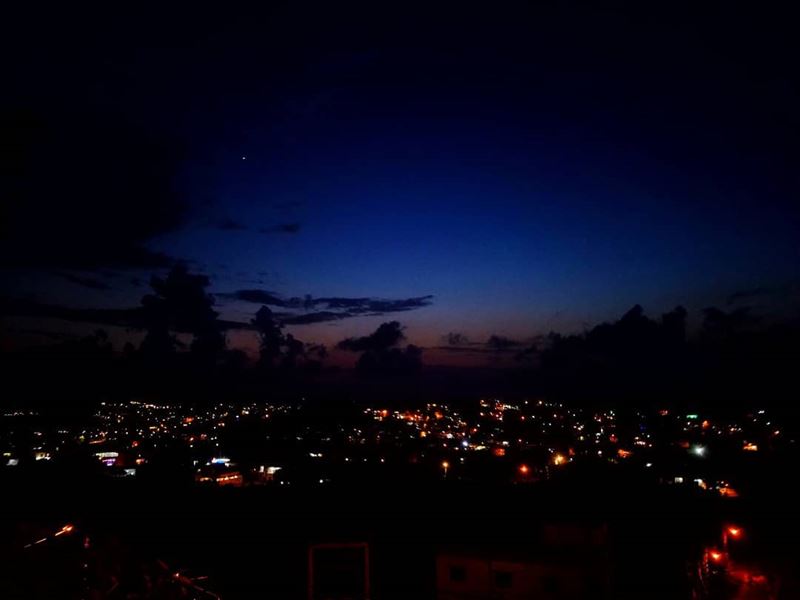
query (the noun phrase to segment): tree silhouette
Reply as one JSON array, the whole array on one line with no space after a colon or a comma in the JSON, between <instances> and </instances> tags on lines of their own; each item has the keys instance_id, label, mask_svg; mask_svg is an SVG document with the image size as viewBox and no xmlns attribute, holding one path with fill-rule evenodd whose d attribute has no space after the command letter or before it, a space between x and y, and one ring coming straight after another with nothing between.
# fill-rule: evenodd
<instances>
[{"instance_id":1,"label":"tree silhouette","mask_svg":"<svg viewBox=\"0 0 800 600\"><path fill-rule=\"evenodd\" d=\"M152 276L151 285L154 293L145 295L142 300L145 325L147 332L141 346L141 352L145 357L155 360L166 360L182 345L173 333L187 333L193 336L190 348L192 356L203 366L213 365L225 349L225 338L217 318L219 314L213 310L214 298L205 291L209 284L208 276L197 274L191 274L184 265L177 265L171 269L166 277Z\"/></svg>"}]
</instances>

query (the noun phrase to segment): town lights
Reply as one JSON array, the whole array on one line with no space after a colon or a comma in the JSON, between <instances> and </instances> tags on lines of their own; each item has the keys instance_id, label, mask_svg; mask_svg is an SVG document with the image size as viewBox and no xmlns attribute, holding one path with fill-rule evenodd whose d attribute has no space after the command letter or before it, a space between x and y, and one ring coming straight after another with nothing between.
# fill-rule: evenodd
<instances>
[{"instance_id":1,"label":"town lights","mask_svg":"<svg viewBox=\"0 0 800 600\"><path fill-rule=\"evenodd\" d=\"M728 550L729 542L731 539L736 540L740 540L743 534L743 530L741 527L734 525L729 525L724 528L722 535L723 546L726 551Z\"/></svg>"},{"instance_id":2,"label":"town lights","mask_svg":"<svg viewBox=\"0 0 800 600\"><path fill-rule=\"evenodd\" d=\"M557 466L558 466L562 465L566 463L566 459L564 455L557 453L553 455L553 464Z\"/></svg>"}]
</instances>

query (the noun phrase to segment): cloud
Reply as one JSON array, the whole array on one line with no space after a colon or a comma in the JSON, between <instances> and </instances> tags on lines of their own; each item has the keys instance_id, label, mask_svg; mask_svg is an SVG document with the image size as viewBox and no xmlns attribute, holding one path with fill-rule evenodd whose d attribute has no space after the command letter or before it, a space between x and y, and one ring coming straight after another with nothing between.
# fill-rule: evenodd
<instances>
[{"instance_id":1,"label":"cloud","mask_svg":"<svg viewBox=\"0 0 800 600\"><path fill-rule=\"evenodd\" d=\"M337 344L337 348L343 350L362 353L357 362L356 367L360 373L370 375L408 375L418 372L422 365L422 350L418 347L410 344L403 348L397 347L405 338L402 325L396 321L382 323L372 334L362 337L344 339Z\"/></svg>"},{"instance_id":2,"label":"cloud","mask_svg":"<svg viewBox=\"0 0 800 600\"><path fill-rule=\"evenodd\" d=\"M213 222L213 226L220 230L225 231L235 231L246 230L249 228L247 226L241 223L230 218L225 217Z\"/></svg>"},{"instance_id":3,"label":"cloud","mask_svg":"<svg viewBox=\"0 0 800 600\"><path fill-rule=\"evenodd\" d=\"M98 308L77 308L54 304L40 303L34 300L14 298L0 297L0 315L7 316L50 318L79 323L90 323L99 325L114 326L140 330L145 330L147 322L144 308L140 306L127 308L110 309ZM225 320L217 320L221 330L249 330L253 327L248 323ZM189 329L183 328L179 322L175 327L175 331L188 333Z\"/></svg>"},{"instance_id":4,"label":"cloud","mask_svg":"<svg viewBox=\"0 0 800 600\"><path fill-rule=\"evenodd\" d=\"M258 232L264 234L298 234L301 228L301 224L297 222L292 222L290 223L284 223L258 229Z\"/></svg>"},{"instance_id":5,"label":"cloud","mask_svg":"<svg viewBox=\"0 0 800 600\"><path fill-rule=\"evenodd\" d=\"M57 272L56 275L70 282L90 289L106 291L112 289L110 285L96 278L78 275L67 272Z\"/></svg>"},{"instance_id":6,"label":"cloud","mask_svg":"<svg viewBox=\"0 0 800 600\"><path fill-rule=\"evenodd\" d=\"M297 234L301 229L301 224L297 222L282 223L267 227L254 228L246 224L226 216L218 218L212 218L207 221L207 225L222 231L255 231L262 234Z\"/></svg>"},{"instance_id":7,"label":"cloud","mask_svg":"<svg viewBox=\"0 0 800 600\"><path fill-rule=\"evenodd\" d=\"M308 312L291 314L282 319L283 324L298 325L338 320L363 316L380 316L385 314L415 310L432 304L433 296L429 295L402 299L379 299L368 297L315 297L310 296L286 298L275 292L259 289L242 289L231 293L218 294L218 296L252 303Z\"/></svg>"},{"instance_id":8,"label":"cloud","mask_svg":"<svg viewBox=\"0 0 800 600\"><path fill-rule=\"evenodd\" d=\"M220 294L220 295L234 298L243 301L256 304L260 304L272 306L286 307L290 305L288 301L276 294L265 290L255 289L242 289L230 294Z\"/></svg>"},{"instance_id":9,"label":"cloud","mask_svg":"<svg viewBox=\"0 0 800 600\"><path fill-rule=\"evenodd\" d=\"M157 236L179 229L186 223L187 206L174 185L183 154L181 148L170 140L148 136L139 128L128 126L117 118L93 113L36 114L31 111L0 115L0 134L14 153L0 184L0 194L4 199L0 217L0 265L16 267L74 269L86 271L108 268L161 268L174 264L172 258L147 247L147 243Z\"/></svg>"},{"instance_id":10,"label":"cloud","mask_svg":"<svg viewBox=\"0 0 800 600\"><path fill-rule=\"evenodd\" d=\"M27 299L0 298L0 314L10 316L36 317L61 319L66 321L136 328L139 329L144 327L144 316L141 307L116 309L76 308L53 304L46 304Z\"/></svg>"},{"instance_id":11,"label":"cloud","mask_svg":"<svg viewBox=\"0 0 800 600\"><path fill-rule=\"evenodd\" d=\"M317 312L286 316L278 319L285 325L303 325L324 322L335 321L351 317L352 315L345 313L340 313L328 311L321 311Z\"/></svg>"},{"instance_id":12,"label":"cloud","mask_svg":"<svg viewBox=\"0 0 800 600\"><path fill-rule=\"evenodd\" d=\"M368 336L357 338L348 338L341 341L337 344L337 348L344 350L355 352L380 351L389 349L405 339L401 324L396 321L380 324L377 330Z\"/></svg>"},{"instance_id":13,"label":"cloud","mask_svg":"<svg viewBox=\"0 0 800 600\"><path fill-rule=\"evenodd\" d=\"M800 282L794 281L780 285L768 286L761 286L739 290L729 295L727 299L727 304L730 305L738 303L742 301L750 301L761 298L780 299L787 299L800 293Z\"/></svg>"},{"instance_id":14,"label":"cloud","mask_svg":"<svg viewBox=\"0 0 800 600\"><path fill-rule=\"evenodd\" d=\"M471 353L478 354L487 354L493 352L480 343L471 343L470 345L464 346L455 346L449 345L432 347L432 349L442 351L459 354L467 354Z\"/></svg>"}]
</instances>

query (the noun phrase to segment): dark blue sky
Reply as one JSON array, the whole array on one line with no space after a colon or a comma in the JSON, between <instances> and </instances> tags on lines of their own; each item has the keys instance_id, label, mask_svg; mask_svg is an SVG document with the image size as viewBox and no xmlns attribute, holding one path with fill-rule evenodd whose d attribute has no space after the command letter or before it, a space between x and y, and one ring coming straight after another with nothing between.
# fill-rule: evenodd
<instances>
[{"instance_id":1,"label":"dark blue sky","mask_svg":"<svg viewBox=\"0 0 800 600\"><path fill-rule=\"evenodd\" d=\"M238 289L259 289L286 296L402 299L434 296L412 310L293 326L301 338L331 345L344 337L368 333L388 317L400 319L410 340L430 348L451 331L481 343L494 334L522 340L550 330L574 330L617 316L637 302L654 315L680 303L692 310L718 303L739 290L780 289L798 277L798 79L791 60L797 45L782 15L743 14L728 5L599 10L576 4L542 4L536 9L513 3L499 7L440 4L436 8L298 5L255 11L108 14L90 27L74 12L40 26L39 38L12 40L23 59L14 69L15 92L8 106L69 120L72 113L126 127L182 150L171 165L171 191L182 203L173 220L163 202L141 204L133 193L119 200L108 194L75 219L77 231L120 230L122 240L188 263L209 274L224 317L247 321L259 305L232 299ZM158 267L125 255L117 264L62 263L54 280L52 264L10 264L2 277L15 292L45 302L94 307L135 305L145 289L129 281L146 278ZM131 150L112 135L103 150L74 134L70 137L84 168L99 151L127 159ZM105 268L108 289L94 289L74 277L95 277ZM59 253L52 236L42 236L36 247ZM80 207L80 195L66 189L58 196ZM143 222L124 223L127 214L144 214ZM249 333L232 336L246 345Z\"/></svg>"}]
</instances>

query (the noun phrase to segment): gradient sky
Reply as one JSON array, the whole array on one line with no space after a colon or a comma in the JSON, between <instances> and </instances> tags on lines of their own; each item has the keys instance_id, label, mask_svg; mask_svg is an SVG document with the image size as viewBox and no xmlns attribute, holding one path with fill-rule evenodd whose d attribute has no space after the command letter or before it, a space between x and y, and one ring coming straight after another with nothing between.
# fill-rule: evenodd
<instances>
[{"instance_id":1,"label":"gradient sky","mask_svg":"<svg viewBox=\"0 0 800 600\"><path fill-rule=\"evenodd\" d=\"M782 15L739 14L729 5L601 10L571 3L472 8L463 3L430 7L295 3L291 7L206 13L173 9L154 14L77 14L72 6L44 24L28 13L19 17L37 33L10 39L20 60L12 67L13 92L7 106L63 115L92 113L180 145L184 151L174 170L176 192L187 205L177 222L143 231L136 241L209 274L224 318L247 321L259 306L225 297L242 289L263 289L283 296L409 298L433 295L430 306L404 312L291 327L301 339L332 344L346 336L365 334L390 317L404 323L409 340L431 349L449 332L461 332L477 343L497 334L521 341L551 330L572 331L618 316L636 302L655 315L680 303L695 311L743 290L780 288L798 278L798 77L792 62L798 43ZM5 294L76 307L123 307L137 304L152 268L130 262L97 267L59 265L59 271L9 262L2 274ZM451 362L449 352L430 350L425 361ZM77 276L97 282L98 272L107 290L76 282ZM114 231L113 211L96 226ZM136 201L121 206L120 215L137 211ZM79 195L66 189L62 198L80 204ZM248 345L248 333L238 333L233 343Z\"/></svg>"}]
</instances>

